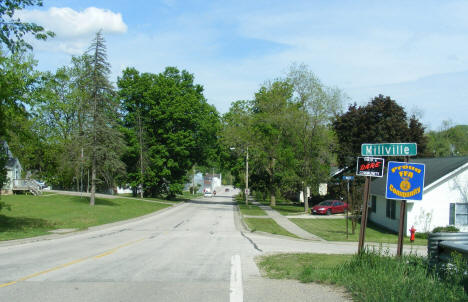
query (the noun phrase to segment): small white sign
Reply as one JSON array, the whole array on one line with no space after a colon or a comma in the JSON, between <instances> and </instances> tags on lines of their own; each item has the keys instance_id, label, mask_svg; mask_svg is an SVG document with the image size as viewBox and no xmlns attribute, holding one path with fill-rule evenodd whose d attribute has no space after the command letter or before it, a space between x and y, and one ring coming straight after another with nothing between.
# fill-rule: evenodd
<instances>
[{"instance_id":1,"label":"small white sign","mask_svg":"<svg viewBox=\"0 0 468 302\"><path fill-rule=\"evenodd\" d=\"M319 195L322 196L328 195L327 194L327 183L320 183L319 186Z\"/></svg>"}]
</instances>

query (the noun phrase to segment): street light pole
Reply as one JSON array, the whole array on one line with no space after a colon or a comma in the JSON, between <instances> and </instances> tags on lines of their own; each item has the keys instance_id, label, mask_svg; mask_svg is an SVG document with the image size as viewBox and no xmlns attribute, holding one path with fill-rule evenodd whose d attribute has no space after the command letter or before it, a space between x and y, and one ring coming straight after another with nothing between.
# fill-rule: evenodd
<instances>
[{"instance_id":1,"label":"street light pole","mask_svg":"<svg viewBox=\"0 0 468 302\"><path fill-rule=\"evenodd\" d=\"M249 187L248 184L248 169L249 171L248 161L249 157L248 152L248 147L247 145L246 154L246 166L245 183L245 201L247 206L248 204Z\"/></svg>"}]
</instances>

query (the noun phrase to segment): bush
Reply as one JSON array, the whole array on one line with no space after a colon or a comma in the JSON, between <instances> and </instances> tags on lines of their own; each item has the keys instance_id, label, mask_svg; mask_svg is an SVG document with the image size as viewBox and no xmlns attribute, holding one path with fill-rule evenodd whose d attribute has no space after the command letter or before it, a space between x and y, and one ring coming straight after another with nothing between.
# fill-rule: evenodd
<instances>
[{"instance_id":1,"label":"bush","mask_svg":"<svg viewBox=\"0 0 468 302\"><path fill-rule=\"evenodd\" d=\"M434 228L432 232L435 233L443 232L447 232L454 233L459 232L459 229L454 226L446 226L444 227L438 227Z\"/></svg>"},{"instance_id":2,"label":"bush","mask_svg":"<svg viewBox=\"0 0 468 302\"><path fill-rule=\"evenodd\" d=\"M429 234L428 232L420 233L416 232L415 234L415 238L424 239L428 239Z\"/></svg>"},{"instance_id":3,"label":"bush","mask_svg":"<svg viewBox=\"0 0 468 302\"><path fill-rule=\"evenodd\" d=\"M302 282L318 281L341 285L347 288L351 293L354 301L461 301L467 301L468 297L465 293L459 279L454 278L455 274L446 274L446 278L428 270L427 258L411 255L407 255L400 257L393 257L387 252L366 250L365 252L355 255L351 260L328 271L317 270L311 265L305 267L299 277Z\"/></svg>"}]
</instances>

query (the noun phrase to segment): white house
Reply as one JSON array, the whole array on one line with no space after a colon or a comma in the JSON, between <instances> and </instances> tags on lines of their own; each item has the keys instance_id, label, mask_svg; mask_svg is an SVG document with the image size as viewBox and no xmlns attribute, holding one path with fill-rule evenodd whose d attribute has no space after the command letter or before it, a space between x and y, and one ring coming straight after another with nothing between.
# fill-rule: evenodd
<instances>
[{"instance_id":1,"label":"white house","mask_svg":"<svg viewBox=\"0 0 468 302\"><path fill-rule=\"evenodd\" d=\"M417 232L428 232L439 226L454 225L462 231L468 231L468 157L450 157L448 158L430 158L410 159L410 162L425 164L425 174L423 196L422 201L414 201L408 200L406 208L405 225L406 235L409 235L409 228L414 225ZM393 231L398 232L400 212L400 200L390 200L385 198L386 180L386 174L384 177L375 179L371 182L369 213L369 221Z\"/></svg>"},{"instance_id":2,"label":"white house","mask_svg":"<svg viewBox=\"0 0 468 302\"><path fill-rule=\"evenodd\" d=\"M6 152L8 158L5 168L6 166L7 172L7 180L5 184L3 185L2 190L3 191L8 194L12 192L13 186L13 180L17 179L21 179L22 167L19 161L16 157L14 157L10 150L6 141L0 141L0 145L4 146L3 147L3 151Z\"/></svg>"}]
</instances>

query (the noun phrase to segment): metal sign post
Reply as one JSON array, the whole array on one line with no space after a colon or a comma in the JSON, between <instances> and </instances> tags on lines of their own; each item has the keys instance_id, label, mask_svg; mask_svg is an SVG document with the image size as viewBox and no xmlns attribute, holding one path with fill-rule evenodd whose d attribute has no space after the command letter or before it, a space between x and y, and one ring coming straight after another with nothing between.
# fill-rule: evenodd
<instances>
[{"instance_id":1,"label":"metal sign post","mask_svg":"<svg viewBox=\"0 0 468 302\"><path fill-rule=\"evenodd\" d=\"M361 215L361 222L359 239L358 252L360 253L364 247L365 237L365 231L367 226L368 210L368 202L370 191L370 177L382 177L383 175L384 159L380 158L366 157L358 157L356 171L356 175L366 177L364 190L363 203L363 207Z\"/></svg>"},{"instance_id":2,"label":"metal sign post","mask_svg":"<svg viewBox=\"0 0 468 302\"><path fill-rule=\"evenodd\" d=\"M407 200L421 200L424 186L425 164L409 163L407 156L404 162L389 162L386 189L386 199L394 199L401 200L400 209L399 235L397 249L397 256L401 256L403 249L403 242L405 227L405 222L406 206Z\"/></svg>"},{"instance_id":3,"label":"metal sign post","mask_svg":"<svg viewBox=\"0 0 468 302\"><path fill-rule=\"evenodd\" d=\"M354 176L343 176L343 180L346 180L347 182L347 199L346 216L346 239L349 239L349 229L348 225L349 215L349 182L350 180L354 180Z\"/></svg>"},{"instance_id":4,"label":"metal sign post","mask_svg":"<svg viewBox=\"0 0 468 302\"><path fill-rule=\"evenodd\" d=\"M365 240L365 233L367 221L368 203L368 199L370 188L370 177L366 176L365 182L364 193L364 198L363 207L361 215L361 222L359 238L358 253L361 253L363 249Z\"/></svg>"}]
</instances>

